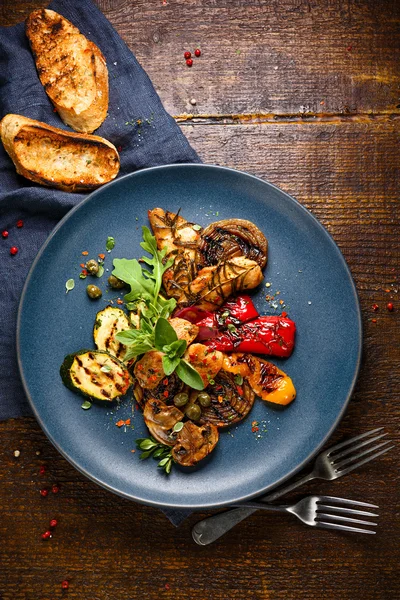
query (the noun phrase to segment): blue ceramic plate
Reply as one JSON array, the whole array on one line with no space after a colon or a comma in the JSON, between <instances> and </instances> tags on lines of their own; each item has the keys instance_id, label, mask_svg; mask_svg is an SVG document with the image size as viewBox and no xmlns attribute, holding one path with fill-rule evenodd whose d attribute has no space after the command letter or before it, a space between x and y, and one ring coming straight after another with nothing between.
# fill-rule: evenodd
<instances>
[{"instance_id":1,"label":"blue ceramic plate","mask_svg":"<svg viewBox=\"0 0 400 600\"><path fill-rule=\"evenodd\" d=\"M269 490L295 473L317 452L336 427L350 398L359 369L362 337L359 305L353 280L341 252L321 224L299 203L274 186L247 174L226 168L204 165L173 165L143 170L118 179L94 192L62 220L41 249L28 276L20 305L18 324L18 346L20 370L27 395L37 419L53 444L82 473L111 491L146 504L175 508L207 508L221 506L253 497ZM249 417L229 431L222 431L219 443L210 457L189 473L175 467L169 477L160 472L152 458L141 462L137 453L132 453L136 438L148 436L140 412L133 412L128 398L119 405L94 406L86 411L81 408L82 398L64 387L59 376L59 368L65 355L83 348L93 347L92 330L95 314L117 295L107 290L107 270L112 271L112 259L117 257L140 258L141 225L147 224L147 210L157 206L176 212L180 208L183 216L204 226L215 220L234 217L252 220L265 234L269 242L269 258L264 281L253 295L260 314L275 314L285 310L297 325L296 347L290 359L273 361L291 376L297 389L297 399L282 411L257 399ZM78 279L85 249L89 258L105 252L106 275L95 281L103 290L103 299L91 301L84 292L89 280ZM105 248L108 235L115 238L115 248L108 254ZM115 423L130 417L134 427L117 427ZM65 283L70 277L75 279L75 288L66 294ZM256 419L260 430L253 433L251 424ZM266 301L266 294L276 296L274 301Z\"/></svg>"}]
</instances>

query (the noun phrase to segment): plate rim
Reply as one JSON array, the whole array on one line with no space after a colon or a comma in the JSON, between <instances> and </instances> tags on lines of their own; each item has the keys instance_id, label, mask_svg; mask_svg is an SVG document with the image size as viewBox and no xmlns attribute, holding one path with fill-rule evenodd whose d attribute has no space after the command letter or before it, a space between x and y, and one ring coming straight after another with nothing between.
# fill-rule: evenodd
<instances>
[{"instance_id":1,"label":"plate rim","mask_svg":"<svg viewBox=\"0 0 400 600\"><path fill-rule=\"evenodd\" d=\"M39 425L49 440L57 450L76 470L98 485L119 496L146 505L164 509L193 511L194 510L207 510L225 507L240 502L253 499L281 486L304 468L315 457L331 436L339 424L345 413L355 388L360 372L363 348L363 329L361 308L358 292L350 269L341 250L330 233L314 215L313 213L292 196L274 184L256 175L235 168L206 163L173 163L144 168L121 176L106 184L101 186L89 194L68 211L56 225L50 233L40 248L30 268L24 284L18 306L16 332L16 344L18 368L25 394L31 409ZM77 463L58 443L39 414L29 390L24 374L21 356L21 323L24 303L28 288L37 264L51 241L57 233L76 211L80 210L82 206L89 202L106 188L111 187L119 182L146 173L162 170L183 169L188 168L221 171L225 171L249 177L275 190L284 196L306 214L329 240L335 249L347 275L355 302L358 328L358 350L355 368L346 398L335 420L319 444L309 453L305 459L277 481L254 492L227 501L196 504L163 503L138 497L120 490L90 473Z\"/></svg>"}]
</instances>

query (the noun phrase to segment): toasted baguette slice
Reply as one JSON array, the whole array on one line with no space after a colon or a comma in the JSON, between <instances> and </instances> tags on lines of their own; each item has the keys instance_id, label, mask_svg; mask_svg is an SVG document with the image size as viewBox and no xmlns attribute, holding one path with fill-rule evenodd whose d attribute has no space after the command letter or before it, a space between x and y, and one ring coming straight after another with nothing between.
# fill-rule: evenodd
<instances>
[{"instance_id":1,"label":"toasted baguette slice","mask_svg":"<svg viewBox=\"0 0 400 600\"><path fill-rule=\"evenodd\" d=\"M17 171L21 175L37 183L71 192L92 190L113 179L117 176L120 164L117 150L110 142L98 136L80 134L69 132L50 126L45 123L14 114L8 114L0 122L0 137L7 152L13 161Z\"/></svg>"},{"instance_id":2,"label":"toasted baguette slice","mask_svg":"<svg viewBox=\"0 0 400 600\"><path fill-rule=\"evenodd\" d=\"M108 108L108 73L105 59L97 46L86 38L73 24L59 14L51 10L41 9L32 12L26 22L26 31L35 59L40 81L63 121L77 132L91 133L99 127L106 117Z\"/></svg>"}]
</instances>

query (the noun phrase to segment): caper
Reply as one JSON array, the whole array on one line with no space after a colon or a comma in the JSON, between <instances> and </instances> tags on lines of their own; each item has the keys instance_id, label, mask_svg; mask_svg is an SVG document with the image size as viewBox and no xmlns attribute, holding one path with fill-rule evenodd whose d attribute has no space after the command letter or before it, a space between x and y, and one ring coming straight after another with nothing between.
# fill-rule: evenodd
<instances>
[{"instance_id":1,"label":"caper","mask_svg":"<svg viewBox=\"0 0 400 600\"><path fill-rule=\"evenodd\" d=\"M98 273L99 269L99 265L96 259L90 259L86 264L86 269L91 275L95 275Z\"/></svg>"},{"instance_id":2,"label":"caper","mask_svg":"<svg viewBox=\"0 0 400 600\"><path fill-rule=\"evenodd\" d=\"M188 394L187 394L183 392L176 394L173 399L175 406L180 407L186 405L189 399Z\"/></svg>"},{"instance_id":3,"label":"caper","mask_svg":"<svg viewBox=\"0 0 400 600\"><path fill-rule=\"evenodd\" d=\"M201 409L198 405L194 404L190 404L186 409L185 411L185 415L190 419L194 421L198 421L201 416Z\"/></svg>"},{"instance_id":4,"label":"caper","mask_svg":"<svg viewBox=\"0 0 400 600\"><path fill-rule=\"evenodd\" d=\"M206 407L210 406L211 402L211 398L209 394L205 392L200 392L197 397L198 402L199 402L202 407Z\"/></svg>"},{"instance_id":5,"label":"caper","mask_svg":"<svg viewBox=\"0 0 400 600\"><path fill-rule=\"evenodd\" d=\"M89 284L86 289L88 296L92 299L97 299L101 297L102 296L102 292L99 287L96 286L92 284Z\"/></svg>"},{"instance_id":6,"label":"caper","mask_svg":"<svg viewBox=\"0 0 400 600\"><path fill-rule=\"evenodd\" d=\"M125 287L125 282L118 278L113 275L110 275L108 278L108 284L114 289L121 289Z\"/></svg>"}]
</instances>

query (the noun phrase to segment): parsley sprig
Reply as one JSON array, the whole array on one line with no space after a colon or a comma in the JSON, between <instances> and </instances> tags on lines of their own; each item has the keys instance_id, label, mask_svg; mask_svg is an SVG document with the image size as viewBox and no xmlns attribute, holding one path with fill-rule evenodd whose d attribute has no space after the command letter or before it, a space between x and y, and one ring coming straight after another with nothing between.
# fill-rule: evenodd
<instances>
[{"instance_id":1,"label":"parsley sprig","mask_svg":"<svg viewBox=\"0 0 400 600\"><path fill-rule=\"evenodd\" d=\"M171 453L171 448L168 446L157 442L154 438L151 437L147 438L140 438L136 440L136 445L142 452L139 459L143 460L148 458L151 456L155 459L160 459L157 466L164 470L166 474L169 474L171 470L173 461Z\"/></svg>"}]
</instances>

